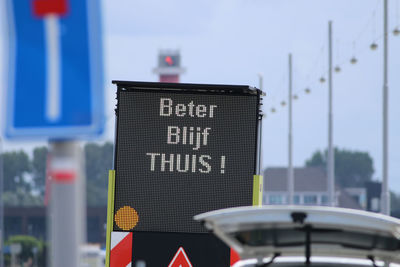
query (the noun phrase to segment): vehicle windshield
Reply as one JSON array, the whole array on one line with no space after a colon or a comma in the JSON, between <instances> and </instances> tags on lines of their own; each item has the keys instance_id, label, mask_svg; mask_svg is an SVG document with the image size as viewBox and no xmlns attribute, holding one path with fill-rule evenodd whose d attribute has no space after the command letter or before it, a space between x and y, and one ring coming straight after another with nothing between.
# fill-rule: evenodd
<instances>
[{"instance_id":1,"label":"vehicle windshield","mask_svg":"<svg viewBox=\"0 0 400 267\"><path fill-rule=\"evenodd\" d=\"M271 262L269 258L264 259L262 264L257 265L255 259L246 260L236 263L233 267L282 267L302 267L306 266L315 267L350 267L348 266L357 267L374 266L374 264L371 260L367 259L355 259L351 258L331 257L312 257L310 264L307 265L305 262L305 257L280 257ZM384 263L381 261L375 261L376 266L384 266ZM399 267L400 265L391 263L389 266L392 267Z\"/></svg>"},{"instance_id":2,"label":"vehicle windshield","mask_svg":"<svg viewBox=\"0 0 400 267\"><path fill-rule=\"evenodd\" d=\"M344 247L369 250L376 249L388 251L395 251L400 250L400 241L396 238L392 236L382 236L382 234L364 233L335 229L314 228L309 226L293 228L253 229L255 230L238 231L230 235L242 244L247 246L256 247L272 246L277 247L300 246L305 244L308 240L313 244L331 244L340 245ZM309 239L306 238L309 233Z\"/></svg>"},{"instance_id":3,"label":"vehicle windshield","mask_svg":"<svg viewBox=\"0 0 400 267\"><path fill-rule=\"evenodd\" d=\"M348 266L356 267L360 267L373 266L373 264L372 263L368 264L358 264L332 263L311 263L308 265L305 263L271 263L273 264L266 265L264 266L273 267L302 267L306 266L315 267L350 267ZM238 266L249 267L259 267L264 265L246 264L248 265L234 265L234 267L240 267ZM381 266L383 265L379 265L377 266Z\"/></svg>"}]
</instances>

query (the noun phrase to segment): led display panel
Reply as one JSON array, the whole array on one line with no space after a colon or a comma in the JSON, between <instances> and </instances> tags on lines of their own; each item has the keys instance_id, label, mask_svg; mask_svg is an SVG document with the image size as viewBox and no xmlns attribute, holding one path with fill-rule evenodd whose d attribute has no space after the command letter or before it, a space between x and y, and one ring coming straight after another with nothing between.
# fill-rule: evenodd
<instances>
[{"instance_id":1,"label":"led display panel","mask_svg":"<svg viewBox=\"0 0 400 267\"><path fill-rule=\"evenodd\" d=\"M125 82L114 82L118 85L117 121L115 163L114 231L171 232L180 233L204 233L205 229L193 220L193 216L200 213L230 207L252 205L253 176L256 172L258 147L260 91L244 86L230 86Z\"/></svg>"}]
</instances>

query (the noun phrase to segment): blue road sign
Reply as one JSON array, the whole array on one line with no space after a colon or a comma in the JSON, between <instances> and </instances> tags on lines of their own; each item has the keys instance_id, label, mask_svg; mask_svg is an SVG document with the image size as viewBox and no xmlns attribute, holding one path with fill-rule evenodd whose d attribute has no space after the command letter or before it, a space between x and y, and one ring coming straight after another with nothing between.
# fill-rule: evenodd
<instances>
[{"instance_id":1,"label":"blue road sign","mask_svg":"<svg viewBox=\"0 0 400 267\"><path fill-rule=\"evenodd\" d=\"M6 123L5 131L8 138L33 137L60 139L73 139L82 137L99 135L103 132L104 124L104 94L100 5L100 0L42 0L24 1L6 0L6 12L8 19L9 40L8 45L9 54L8 69Z\"/></svg>"}]
</instances>

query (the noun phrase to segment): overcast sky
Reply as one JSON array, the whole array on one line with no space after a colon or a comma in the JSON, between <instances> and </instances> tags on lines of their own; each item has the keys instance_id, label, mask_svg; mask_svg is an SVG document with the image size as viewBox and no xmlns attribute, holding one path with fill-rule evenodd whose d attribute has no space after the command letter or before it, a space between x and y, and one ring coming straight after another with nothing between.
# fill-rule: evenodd
<instances>
[{"instance_id":1,"label":"overcast sky","mask_svg":"<svg viewBox=\"0 0 400 267\"><path fill-rule=\"evenodd\" d=\"M318 79L323 75L326 79L328 53L328 21L333 20L334 65L340 64L342 71L334 76L334 143L338 148L369 152L374 159L375 177L380 179L382 170L382 88L383 72L382 68L383 0L206 0L198 1L176 0L159 1L153 0L103 0L106 83L105 87L107 103L106 110L108 120L106 133L101 140L113 140L114 129L112 117L116 87L111 84L111 80L157 81L158 77L151 72L155 66L159 49L181 49L182 64L188 71L181 78L182 82L205 83L243 84L258 86L257 72L264 76L264 110L266 117L263 123L263 166L287 166L287 137L288 131L287 108L280 105L281 100L287 101L288 67L288 54L293 53L294 71L294 90L300 97L294 102L293 113L294 148L293 157L295 166L302 166L314 151L327 148L328 91L327 83L321 84ZM396 104L400 97L400 36L396 37L390 34L389 87L389 176L391 189L400 192L400 105ZM390 30L400 24L399 13L399 0L390 0ZM34 146L38 144L5 141L3 146L5 150ZM360 61L355 65L350 65L349 60L354 54ZM375 40L378 45L377 51L371 51L368 46ZM305 87L311 88L311 95L304 94ZM1 59L3 63L5 51L1 49ZM277 109L276 113L269 112L272 107ZM4 41L4 32L0 37Z\"/></svg>"}]
</instances>

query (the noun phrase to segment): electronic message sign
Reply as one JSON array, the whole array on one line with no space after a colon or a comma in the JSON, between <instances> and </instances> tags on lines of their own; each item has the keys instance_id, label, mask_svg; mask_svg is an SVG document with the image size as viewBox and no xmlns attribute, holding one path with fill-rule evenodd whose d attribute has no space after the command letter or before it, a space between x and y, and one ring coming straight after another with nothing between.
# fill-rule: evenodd
<instances>
[{"instance_id":1,"label":"electronic message sign","mask_svg":"<svg viewBox=\"0 0 400 267\"><path fill-rule=\"evenodd\" d=\"M148 233L197 234L206 234L205 229L192 219L194 215L208 211L229 207L253 205L253 176L257 174L260 130L260 109L261 91L247 86L184 84L128 82L115 82L118 88L116 113L117 124L114 166L115 170L115 185L113 201L113 232L132 232L135 241L135 232L143 234Z\"/></svg>"}]
</instances>

